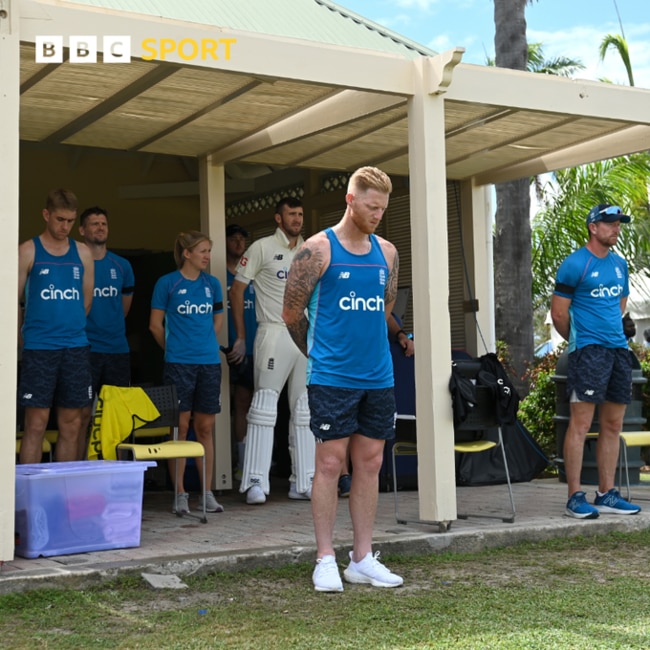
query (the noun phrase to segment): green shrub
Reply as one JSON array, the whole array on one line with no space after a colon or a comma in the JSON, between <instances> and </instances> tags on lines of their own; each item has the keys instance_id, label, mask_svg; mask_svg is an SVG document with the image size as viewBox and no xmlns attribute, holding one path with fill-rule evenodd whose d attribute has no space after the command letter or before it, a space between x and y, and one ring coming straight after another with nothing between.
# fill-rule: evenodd
<instances>
[{"instance_id":1,"label":"green shrub","mask_svg":"<svg viewBox=\"0 0 650 650\"><path fill-rule=\"evenodd\" d=\"M541 447L549 459L553 459L557 455L555 425L553 418L556 412L556 395L555 384L551 378L555 375L557 362L566 345L562 344L559 349L535 360L530 366L524 378L528 382L530 387L528 395L521 401L518 416L521 421ZM642 400L642 415L646 420L645 429L650 428L650 348L632 342L631 347L640 362L642 374L648 381L643 385ZM650 449L645 448L643 454L646 464L650 464Z\"/></svg>"},{"instance_id":2,"label":"green shrub","mask_svg":"<svg viewBox=\"0 0 650 650\"><path fill-rule=\"evenodd\" d=\"M566 346L562 345L557 350L535 360L530 366L524 378L529 384L529 393L520 403L518 415L520 420L540 446L548 458L552 460L556 455L556 435L553 417L556 413L556 395L555 384L551 379L555 375L558 358Z\"/></svg>"}]
</instances>

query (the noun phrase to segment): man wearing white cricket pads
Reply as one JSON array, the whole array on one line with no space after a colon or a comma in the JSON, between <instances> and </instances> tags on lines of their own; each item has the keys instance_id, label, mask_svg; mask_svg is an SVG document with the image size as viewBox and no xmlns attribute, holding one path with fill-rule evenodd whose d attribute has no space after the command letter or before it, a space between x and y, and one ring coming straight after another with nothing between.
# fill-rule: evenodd
<instances>
[{"instance_id":1,"label":"man wearing white cricket pads","mask_svg":"<svg viewBox=\"0 0 650 650\"><path fill-rule=\"evenodd\" d=\"M230 303L237 336L231 355L234 362L240 362L246 354L246 333L244 319L244 292L249 282L254 281L256 289L256 314L258 325L253 356L255 390L249 411L243 472L240 492L246 493L246 502L251 505L264 504L270 490L269 475L272 459L274 426L276 421L278 398L287 380L291 415L289 429L289 449L292 461L289 499L310 499L314 472L315 442L309 426L310 420L306 387L306 359L293 342L282 319L282 307L288 270L295 253L302 244L303 208L299 199L285 197L277 204L274 217L278 227L273 235L255 241L244 254L239 263L230 291Z\"/></svg>"},{"instance_id":2,"label":"man wearing white cricket pads","mask_svg":"<svg viewBox=\"0 0 650 650\"><path fill-rule=\"evenodd\" d=\"M385 441L394 438L396 413L392 362L387 335L387 319L392 309L397 292L398 254L393 244L374 234L387 207L392 184L385 172L373 167L363 167L354 172L349 181L346 197L346 211L338 224L309 238L297 253L291 266L284 299L283 317L296 344L308 358L308 391L312 430L316 440L316 471L313 482L312 507L317 547L317 562L312 578L316 591L339 592L344 590L336 562L333 541L337 504L337 484L348 453L353 467L349 504L353 530L353 548L344 576L347 582L390 588L401 586L404 580L379 562L379 553L372 554L372 535L378 497L378 475L382 464Z\"/></svg>"}]
</instances>

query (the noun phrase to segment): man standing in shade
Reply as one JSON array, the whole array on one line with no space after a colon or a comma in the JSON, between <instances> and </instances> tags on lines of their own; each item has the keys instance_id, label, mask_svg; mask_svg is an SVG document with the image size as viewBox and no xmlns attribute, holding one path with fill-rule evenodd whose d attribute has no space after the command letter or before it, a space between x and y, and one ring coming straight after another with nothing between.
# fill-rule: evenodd
<instances>
[{"instance_id":1,"label":"man standing in shade","mask_svg":"<svg viewBox=\"0 0 650 650\"><path fill-rule=\"evenodd\" d=\"M641 508L624 500L614 486L622 425L627 403L631 402L631 360L622 320L629 293L628 267L626 261L611 250L616 245L621 225L631 220L619 207L602 204L591 209L586 220L589 236L588 244L567 257L558 269L551 305L551 315L555 328L568 342L567 394L570 402L570 417L564 443L564 460L569 496L565 512L567 516L582 519L595 519L602 513L631 515L640 512ZM596 454L599 484L593 505L588 503L580 481L585 437L591 427L596 405L598 405L599 433Z\"/></svg>"},{"instance_id":2,"label":"man standing in shade","mask_svg":"<svg viewBox=\"0 0 650 650\"><path fill-rule=\"evenodd\" d=\"M287 380L291 415L289 426L289 449L293 464L289 493L290 499L310 499L314 469L314 439L309 427L309 412L306 385L306 360L292 340L282 319L282 307L288 269L295 254L302 243L303 209L299 199L284 197L276 206L274 218L278 227L273 235L255 241L240 260L230 291L230 303L237 336L230 356L235 364L244 359L246 354L246 329L244 319L244 291L251 281L255 282L257 319L258 325L253 355L255 392L247 417L248 421L244 465L240 492L246 493L246 502L251 505L264 504L270 491L269 473L272 459L274 426L277 418L278 398Z\"/></svg>"},{"instance_id":3,"label":"man standing in shade","mask_svg":"<svg viewBox=\"0 0 650 650\"><path fill-rule=\"evenodd\" d=\"M228 346L230 350L227 355L228 359L233 407L233 425L235 440L237 444L237 471L234 479L241 480L243 473L243 468L246 432L247 427L246 416L250 407L254 390L253 361L253 351L257 325L255 310L255 298L254 283L250 281L244 292L244 319L246 334L246 355L243 360L236 364L233 359L238 355L232 351L237 335L232 315L232 311L228 297ZM227 288L229 296L232 284L235 279L237 266L246 248L246 238L250 235L244 228L237 224L229 224L226 229Z\"/></svg>"},{"instance_id":4,"label":"man standing in shade","mask_svg":"<svg viewBox=\"0 0 650 650\"><path fill-rule=\"evenodd\" d=\"M311 237L297 253L291 266L284 298L283 318L295 343L308 359L308 388L311 428L316 440L316 468L312 491L312 508L317 546L317 562L312 578L316 591L334 592L343 590L334 552L333 539L337 505L337 484L348 453L353 467L349 505L353 531L353 548L344 576L347 582L383 587L399 587L404 580L379 562L379 552L372 554L372 534L378 499L378 475L382 464L385 441L394 438L396 413L392 361L387 333L387 321L396 298L398 275L398 254L393 244L373 234L382 220L392 189L391 181L383 171L373 167L363 167L352 173L347 189L345 214L337 225Z\"/></svg>"},{"instance_id":5,"label":"man standing in shade","mask_svg":"<svg viewBox=\"0 0 650 650\"><path fill-rule=\"evenodd\" d=\"M102 385L129 386L131 378L130 353L126 335L125 319L130 309L133 297L135 283L133 270L129 261L107 250L107 241L109 232L107 211L95 205L81 213L79 231L90 251L94 260L94 285L92 307L87 318L86 332L90 346L90 355L93 390L98 395ZM84 408L80 441L80 457L83 457L85 437L91 416L91 406Z\"/></svg>"},{"instance_id":6,"label":"man standing in shade","mask_svg":"<svg viewBox=\"0 0 650 650\"><path fill-rule=\"evenodd\" d=\"M86 325L86 315L91 308L94 270L92 256L86 245L68 237L76 219L77 198L70 190L56 189L48 194L43 215L46 225L42 234L21 244L19 248L19 276L18 297L24 308L20 331L23 347L18 396L18 404L25 408L24 429L20 455L20 463L38 463L42 456L42 444L52 405L57 405L58 436L55 453L57 461L74 461L79 459L82 409L92 403L93 396Z\"/></svg>"}]
</instances>

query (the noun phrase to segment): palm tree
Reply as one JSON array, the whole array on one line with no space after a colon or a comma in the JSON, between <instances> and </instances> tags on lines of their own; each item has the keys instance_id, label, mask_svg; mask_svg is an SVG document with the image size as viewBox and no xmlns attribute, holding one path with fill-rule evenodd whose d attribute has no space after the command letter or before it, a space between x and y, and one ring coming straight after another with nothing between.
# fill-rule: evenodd
<instances>
[{"instance_id":1,"label":"palm tree","mask_svg":"<svg viewBox=\"0 0 650 650\"><path fill-rule=\"evenodd\" d=\"M585 69L584 64L579 60L568 58L570 57L561 56L551 59L544 58L543 43L528 43L528 59L527 70L535 73L559 76L570 77L578 71Z\"/></svg>"},{"instance_id":2,"label":"palm tree","mask_svg":"<svg viewBox=\"0 0 650 650\"><path fill-rule=\"evenodd\" d=\"M632 222L622 228L616 249L628 262L630 273L650 273L650 221L648 217L648 187L650 183L650 156L646 152L593 163L574 168L559 170L553 174L552 187L548 193L542 208L535 216L532 227L533 300L535 308L548 309L556 271L563 258L586 243L587 237L585 217L592 206L602 203L608 203L621 206L626 213L633 216Z\"/></svg>"},{"instance_id":3,"label":"palm tree","mask_svg":"<svg viewBox=\"0 0 650 650\"><path fill-rule=\"evenodd\" d=\"M570 77L576 72L585 68L581 61L562 56L551 59L546 59L544 55L543 43L528 43L528 50L527 71L535 73L546 74L558 76ZM486 60L486 65L491 66L495 66L495 60L489 56Z\"/></svg>"},{"instance_id":4,"label":"palm tree","mask_svg":"<svg viewBox=\"0 0 650 650\"><path fill-rule=\"evenodd\" d=\"M530 295L525 289L532 286L530 208L530 179L525 178L495 185L496 204L494 248L495 322L497 338L508 343L511 363L517 375L514 379L517 390L524 396L528 391L522 378L526 368L526 360L532 359L534 342L533 331L533 311ZM526 71L528 63L528 46L526 38L525 6L533 0L494 0L495 42L495 64L500 67Z\"/></svg>"},{"instance_id":5,"label":"palm tree","mask_svg":"<svg viewBox=\"0 0 650 650\"><path fill-rule=\"evenodd\" d=\"M599 50L600 61L604 61L607 51L611 49L617 50L626 69L630 86L635 86L634 81L631 62L628 45L625 36L623 25L616 1L617 0L613 0L614 5L618 18L620 29L620 34L608 34L603 38Z\"/></svg>"},{"instance_id":6,"label":"palm tree","mask_svg":"<svg viewBox=\"0 0 650 650\"><path fill-rule=\"evenodd\" d=\"M635 217L630 225L623 228L617 245L617 251L627 260L631 273L650 275L650 226L648 198L648 188L650 184L650 152L637 154L589 164L578 168L558 171L553 176L552 186L544 201L544 207L534 218L532 236L533 294L535 307L548 308L555 271L563 259L571 252L586 242L584 218L591 206L601 203L620 205L627 213ZM618 50L626 69L630 86L635 85L629 51L619 16L621 34L608 34L603 38L599 50L601 62L610 48Z\"/></svg>"},{"instance_id":7,"label":"palm tree","mask_svg":"<svg viewBox=\"0 0 650 650\"><path fill-rule=\"evenodd\" d=\"M628 45L624 35L616 34L608 34L604 36L599 48L600 61L604 61L607 52L610 48L618 51L620 57L625 67L627 74L630 87L631 86L635 86Z\"/></svg>"}]
</instances>

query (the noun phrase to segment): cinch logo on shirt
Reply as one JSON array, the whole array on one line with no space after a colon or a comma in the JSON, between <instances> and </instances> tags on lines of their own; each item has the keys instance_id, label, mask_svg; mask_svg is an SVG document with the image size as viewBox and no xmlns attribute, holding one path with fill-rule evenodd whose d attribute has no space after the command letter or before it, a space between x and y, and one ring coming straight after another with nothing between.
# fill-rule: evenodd
<instances>
[{"instance_id":1,"label":"cinch logo on shirt","mask_svg":"<svg viewBox=\"0 0 650 650\"><path fill-rule=\"evenodd\" d=\"M281 280L286 280L288 276L288 270L286 267L276 272L276 277Z\"/></svg>"},{"instance_id":2,"label":"cinch logo on shirt","mask_svg":"<svg viewBox=\"0 0 650 650\"><path fill-rule=\"evenodd\" d=\"M346 311L379 311L383 312L385 309L384 297L378 295L370 298L356 297L356 292L352 291L348 297L342 297L339 301L339 309Z\"/></svg>"},{"instance_id":3,"label":"cinch logo on shirt","mask_svg":"<svg viewBox=\"0 0 650 650\"><path fill-rule=\"evenodd\" d=\"M189 300L182 304L177 307L177 312L184 315L201 314L207 314L212 313L213 309L213 305L211 303L193 304L191 304Z\"/></svg>"},{"instance_id":4,"label":"cinch logo on shirt","mask_svg":"<svg viewBox=\"0 0 650 650\"><path fill-rule=\"evenodd\" d=\"M597 298L601 298L618 297L622 295L623 289L622 285L615 285L610 287L606 287L601 284L598 288L594 288L590 293L591 297Z\"/></svg>"},{"instance_id":5,"label":"cinch logo on shirt","mask_svg":"<svg viewBox=\"0 0 650 650\"><path fill-rule=\"evenodd\" d=\"M76 301L80 300L80 295L78 290L74 288L70 289L56 289L53 284L48 287L50 288L45 288L41 291L40 296L43 300L69 300Z\"/></svg>"},{"instance_id":6,"label":"cinch logo on shirt","mask_svg":"<svg viewBox=\"0 0 650 650\"><path fill-rule=\"evenodd\" d=\"M109 286L105 287L95 287L93 291L93 297L103 298L104 297L108 298L113 297L118 297L119 293L117 288L113 286Z\"/></svg>"}]
</instances>

